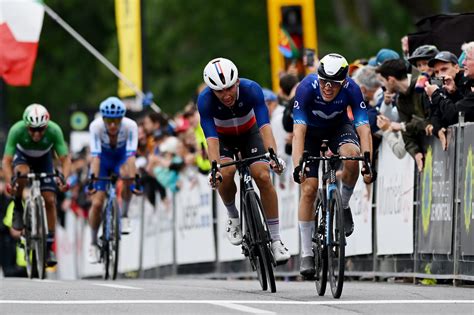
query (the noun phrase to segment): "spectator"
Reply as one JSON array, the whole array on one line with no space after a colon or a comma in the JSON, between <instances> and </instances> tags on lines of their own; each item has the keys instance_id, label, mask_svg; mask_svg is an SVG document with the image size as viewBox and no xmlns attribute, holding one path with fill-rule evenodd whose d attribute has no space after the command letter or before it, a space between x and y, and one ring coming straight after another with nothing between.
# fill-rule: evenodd
<instances>
[{"instance_id":1,"label":"spectator","mask_svg":"<svg viewBox=\"0 0 474 315\"><path fill-rule=\"evenodd\" d=\"M399 92L399 96L396 104L402 125L403 133L403 138L407 152L415 159L419 172L423 171L423 155L422 140L425 133L425 129L429 124L428 120L429 114L428 110L423 104L423 95L415 92L415 87L416 81L420 73L417 69L413 68L410 74L403 59L395 59L391 60L387 60L380 66L375 71L380 74L379 78L387 91Z\"/></svg>"},{"instance_id":2,"label":"spectator","mask_svg":"<svg viewBox=\"0 0 474 315\"><path fill-rule=\"evenodd\" d=\"M395 156L401 159L405 156L407 152L405 149L405 144L402 135L400 131L397 127L399 124L396 122L391 122L389 119L382 115L377 115L377 125L382 133L383 138L391 149Z\"/></svg>"},{"instance_id":3,"label":"spectator","mask_svg":"<svg viewBox=\"0 0 474 315\"><path fill-rule=\"evenodd\" d=\"M167 125L167 121L163 115L159 113L154 112L150 112L144 117L143 121L143 125L147 138L147 153L151 153L156 145L154 134L155 130L164 129Z\"/></svg>"},{"instance_id":4,"label":"spectator","mask_svg":"<svg viewBox=\"0 0 474 315\"><path fill-rule=\"evenodd\" d=\"M428 62L437 55L439 51L436 46L432 45L422 45L415 49L414 53L407 60L418 69L422 73L427 73L431 77L434 72L433 68L428 65Z\"/></svg>"},{"instance_id":5,"label":"spectator","mask_svg":"<svg viewBox=\"0 0 474 315\"><path fill-rule=\"evenodd\" d=\"M435 84L426 83L425 87L425 91L431 101L432 120L433 126L433 132L440 140L444 149L446 149L446 128L450 125L456 123L458 119L458 111L454 105L455 103L463 98L464 92L462 89L464 82L463 74L460 70L457 57L453 53L446 51L442 51L429 61L429 66L433 68L435 76L443 83L442 88Z\"/></svg>"}]
</instances>

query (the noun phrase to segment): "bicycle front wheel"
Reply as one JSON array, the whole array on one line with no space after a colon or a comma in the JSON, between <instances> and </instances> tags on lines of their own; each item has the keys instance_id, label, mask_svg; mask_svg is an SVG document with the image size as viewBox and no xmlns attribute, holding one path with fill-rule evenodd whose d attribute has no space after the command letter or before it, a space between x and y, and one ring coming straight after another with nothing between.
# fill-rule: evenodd
<instances>
[{"instance_id":1,"label":"bicycle front wheel","mask_svg":"<svg viewBox=\"0 0 474 315\"><path fill-rule=\"evenodd\" d=\"M33 209L34 205L28 200L26 203L24 218L24 222L25 228L24 233L24 241L22 245L24 246L24 252L26 264L26 269L28 278L32 279L38 275L36 264L35 242L33 238L32 231L32 224L33 218L32 218L34 211Z\"/></svg>"},{"instance_id":2,"label":"bicycle front wheel","mask_svg":"<svg viewBox=\"0 0 474 315\"><path fill-rule=\"evenodd\" d=\"M38 196L35 200L35 205L36 211L33 212L36 217L37 232L35 236L35 243L36 263L38 274L38 278L45 279L46 275L46 234L47 226L46 219L45 204L44 200L42 196Z\"/></svg>"},{"instance_id":3,"label":"bicycle front wheel","mask_svg":"<svg viewBox=\"0 0 474 315\"><path fill-rule=\"evenodd\" d=\"M274 273L274 258L271 249L271 240L266 222L265 215L263 211L263 207L259 198L255 191L251 191L246 194L246 201L249 208L251 216L252 214L255 228L255 236L254 240L256 240L258 250L261 261L265 269L265 274L269 284L270 284L270 289L272 293L276 293L276 285Z\"/></svg>"},{"instance_id":4,"label":"bicycle front wheel","mask_svg":"<svg viewBox=\"0 0 474 315\"><path fill-rule=\"evenodd\" d=\"M318 191L317 198L315 204L314 231L313 234L313 250L315 261L315 272L316 270L315 281L316 289L319 296L324 296L326 289L327 281L328 265L328 261L325 230L326 232L326 212L324 208L323 192L320 188Z\"/></svg>"},{"instance_id":5,"label":"bicycle front wheel","mask_svg":"<svg viewBox=\"0 0 474 315\"><path fill-rule=\"evenodd\" d=\"M112 204L112 217L111 224L112 222L111 233L111 238L109 243L110 249L110 263L109 267L111 268L109 272L113 280L115 280L117 276L119 256L119 246L121 233L120 230L120 213L118 204L115 198Z\"/></svg>"},{"instance_id":6,"label":"bicycle front wheel","mask_svg":"<svg viewBox=\"0 0 474 315\"><path fill-rule=\"evenodd\" d=\"M343 287L345 262L345 245L344 222L344 216L340 194L338 190L334 189L331 194L331 198L329 202L330 222L327 226L329 230L329 238L330 236L328 251L329 273L330 282L332 294L334 298L338 298L341 296Z\"/></svg>"}]
</instances>

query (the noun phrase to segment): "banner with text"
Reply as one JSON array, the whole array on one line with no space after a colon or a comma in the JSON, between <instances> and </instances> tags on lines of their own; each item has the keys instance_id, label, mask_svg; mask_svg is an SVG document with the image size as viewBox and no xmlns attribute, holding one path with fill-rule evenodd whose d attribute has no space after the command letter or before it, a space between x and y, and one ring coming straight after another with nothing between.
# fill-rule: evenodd
<instances>
[{"instance_id":1,"label":"banner with text","mask_svg":"<svg viewBox=\"0 0 474 315\"><path fill-rule=\"evenodd\" d=\"M407 153L403 159L397 158L393 153L389 145L384 141L382 141L379 152L378 169L378 178L376 182L376 198L377 202L376 211L376 247L377 255L398 254L406 254L413 253L414 232L413 215L414 181L414 160Z\"/></svg>"},{"instance_id":2,"label":"banner with text","mask_svg":"<svg viewBox=\"0 0 474 315\"><path fill-rule=\"evenodd\" d=\"M459 183L461 203L460 222L461 238L460 236L461 254L462 256L469 255L474 255L474 213L473 209L474 203L474 160L473 156L474 140L474 124L470 124L464 127L464 140L463 153L460 159L460 179Z\"/></svg>"},{"instance_id":3,"label":"banner with text","mask_svg":"<svg viewBox=\"0 0 474 315\"><path fill-rule=\"evenodd\" d=\"M443 150L440 140L434 137L425 138L425 145L426 151L424 161L424 168L421 175L420 192L419 200L420 204L418 215L418 252L423 253L446 254L451 253L451 244L452 240L454 195L455 153L455 128L451 127L447 129L447 136L448 144L447 151Z\"/></svg>"}]
</instances>

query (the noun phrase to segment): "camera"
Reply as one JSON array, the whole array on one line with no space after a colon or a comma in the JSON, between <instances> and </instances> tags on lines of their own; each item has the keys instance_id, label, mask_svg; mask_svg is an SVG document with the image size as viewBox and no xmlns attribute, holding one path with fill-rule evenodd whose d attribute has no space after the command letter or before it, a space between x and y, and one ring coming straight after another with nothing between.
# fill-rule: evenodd
<instances>
[{"instance_id":1,"label":"camera","mask_svg":"<svg viewBox=\"0 0 474 315\"><path fill-rule=\"evenodd\" d=\"M444 77L433 77L435 78L431 78L430 83L434 85L436 85L441 88L445 83L445 81Z\"/></svg>"}]
</instances>

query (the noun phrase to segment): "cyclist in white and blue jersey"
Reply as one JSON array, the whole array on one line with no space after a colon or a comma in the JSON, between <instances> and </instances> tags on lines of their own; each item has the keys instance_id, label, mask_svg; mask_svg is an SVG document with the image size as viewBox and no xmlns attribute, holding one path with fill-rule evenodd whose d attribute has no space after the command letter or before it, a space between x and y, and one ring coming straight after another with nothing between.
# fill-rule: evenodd
<instances>
[{"instance_id":1,"label":"cyclist in white and blue jersey","mask_svg":"<svg viewBox=\"0 0 474 315\"><path fill-rule=\"evenodd\" d=\"M322 140L329 140L328 146L332 152L345 156L360 156L362 150L372 152L372 141L366 106L360 88L352 79L347 76L349 67L345 57L332 53L322 58L318 67L317 73L307 75L297 88L293 110L294 132L292 157L295 168L293 174L294 179L297 183L301 183L301 196L299 206L299 223L302 246L300 272L304 277L311 277L315 274L314 263L314 255L312 249L312 236L314 225L314 217L313 208L318 188L318 163L309 163L304 178L299 165L299 161L304 150L309 151L310 156L319 156ZM346 236L352 235L354 227L349 201L358 178L359 166L358 161L344 161L341 182L341 196L344 213ZM364 175L364 181L369 184L373 179L368 175ZM349 105L354 118L353 122L349 117L347 111Z\"/></svg>"},{"instance_id":2,"label":"cyclist in white and blue jersey","mask_svg":"<svg viewBox=\"0 0 474 315\"><path fill-rule=\"evenodd\" d=\"M135 158L138 142L138 127L135 121L125 117L126 108L123 102L119 99L115 97L109 97L100 104L100 112L102 117L96 119L89 125L90 137L90 151L92 156L91 169L91 173L96 177L108 177L113 173L122 177L135 177L136 171L135 162ZM97 234L101 219L101 213L106 196L106 189L107 181L95 181L93 190L89 192L92 196L92 205L89 214L89 222L91 229L91 246L89 252L89 263L97 263L99 260L99 250L97 240ZM129 180L125 180L122 192L122 217L121 221L122 233L126 234L130 233L130 223L127 215L129 203L131 198L131 191L138 192L137 187Z\"/></svg>"},{"instance_id":3,"label":"cyclist in white and blue jersey","mask_svg":"<svg viewBox=\"0 0 474 315\"><path fill-rule=\"evenodd\" d=\"M209 160L216 160L218 164L222 162L233 160L236 150L242 154L242 158L257 156L265 153L267 148L271 147L277 152L276 144L270 124L268 110L265 103L262 89L256 82L242 78L238 79L238 70L233 62L224 58L216 58L208 63L204 70L204 81L208 87L201 92L198 98L198 108L202 126L208 146L208 152ZM284 161L280 159L281 169L277 168L275 161L262 160L256 161L250 165L250 171L259 189L272 241L272 251L276 261L280 264L287 261L290 257L289 251L283 244L280 238L277 194L272 184L270 173L270 166L278 173L282 173L284 166ZM237 189L234 179L236 167L227 167L218 171L216 175L222 179L222 183L216 180L216 187L227 209L229 218L227 222L227 235L232 245L240 245L242 241L242 235L238 211L235 204L235 197Z\"/></svg>"}]
</instances>

